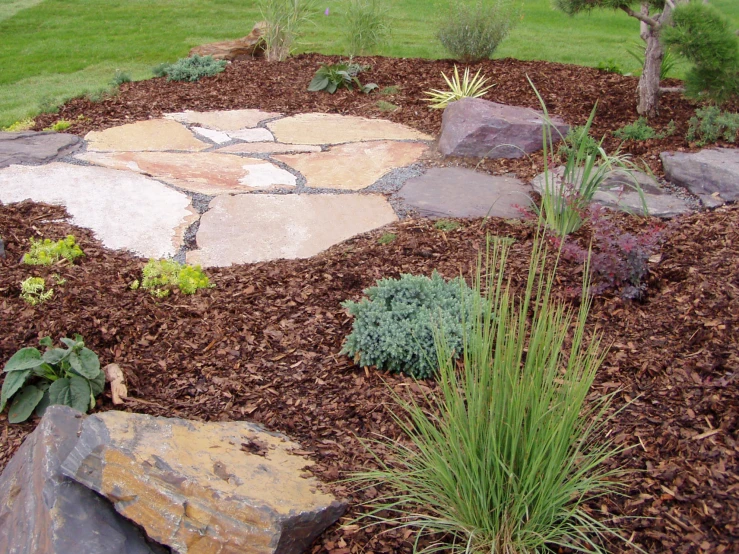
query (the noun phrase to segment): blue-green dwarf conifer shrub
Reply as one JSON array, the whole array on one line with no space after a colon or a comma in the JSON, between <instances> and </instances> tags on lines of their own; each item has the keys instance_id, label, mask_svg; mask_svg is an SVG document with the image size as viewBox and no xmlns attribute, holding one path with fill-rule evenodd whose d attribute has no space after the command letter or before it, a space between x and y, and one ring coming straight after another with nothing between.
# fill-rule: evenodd
<instances>
[{"instance_id":1,"label":"blue-green dwarf conifer shrub","mask_svg":"<svg viewBox=\"0 0 739 554\"><path fill-rule=\"evenodd\" d=\"M476 293L459 277L448 282L435 271L430 277L406 274L397 279L380 279L376 285L365 290L366 297L358 302L347 301L342 304L355 319L352 330L340 352L354 357L355 361L362 366L372 366L395 373L403 373L416 378L430 378L435 376L438 366L434 335L436 331L449 340L452 352L462 353L463 326L469 324L468 318Z\"/></svg>"}]
</instances>

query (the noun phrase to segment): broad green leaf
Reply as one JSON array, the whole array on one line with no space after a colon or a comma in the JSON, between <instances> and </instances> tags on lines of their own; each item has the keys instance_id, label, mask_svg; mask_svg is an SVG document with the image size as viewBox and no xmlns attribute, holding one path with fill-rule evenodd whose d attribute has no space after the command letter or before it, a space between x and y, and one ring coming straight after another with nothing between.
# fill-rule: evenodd
<instances>
[{"instance_id":1,"label":"broad green leaf","mask_svg":"<svg viewBox=\"0 0 739 554\"><path fill-rule=\"evenodd\" d=\"M73 376L72 377L59 379L52 384L49 389L50 401L51 405L60 404L69 406L83 413L87 412L90 401L91 390L88 382L84 377Z\"/></svg>"},{"instance_id":2,"label":"broad green leaf","mask_svg":"<svg viewBox=\"0 0 739 554\"><path fill-rule=\"evenodd\" d=\"M6 372L20 371L37 367L44 363L40 351L32 347L27 347L21 349L12 356L5 365L4 370Z\"/></svg>"},{"instance_id":3,"label":"broad green leaf","mask_svg":"<svg viewBox=\"0 0 739 554\"><path fill-rule=\"evenodd\" d=\"M83 348L79 353L72 352L68 359L71 366L75 373L87 379L91 379L97 377L100 373L100 365L99 360L96 354L87 348Z\"/></svg>"},{"instance_id":4,"label":"broad green leaf","mask_svg":"<svg viewBox=\"0 0 739 554\"><path fill-rule=\"evenodd\" d=\"M51 338L47 336L39 340L39 345L45 347L50 348L53 346L53 342Z\"/></svg>"},{"instance_id":5,"label":"broad green leaf","mask_svg":"<svg viewBox=\"0 0 739 554\"><path fill-rule=\"evenodd\" d=\"M61 339L62 344L63 343L70 348L74 348L78 345L78 341L64 337L64 338Z\"/></svg>"},{"instance_id":6,"label":"broad green leaf","mask_svg":"<svg viewBox=\"0 0 739 554\"><path fill-rule=\"evenodd\" d=\"M103 392L105 385L105 373L101 370L98 375L94 378L89 381L91 389L93 396L98 396Z\"/></svg>"},{"instance_id":7,"label":"broad green leaf","mask_svg":"<svg viewBox=\"0 0 739 554\"><path fill-rule=\"evenodd\" d=\"M19 393L14 396L14 400L10 408L8 415L8 421L11 423L20 423L29 418L45 393L38 388L32 385L27 385Z\"/></svg>"},{"instance_id":8,"label":"broad green leaf","mask_svg":"<svg viewBox=\"0 0 739 554\"><path fill-rule=\"evenodd\" d=\"M328 77L321 75L316 75L311 81L307 90L313 92L324 90L329 82Z\"/></svg>"},{"instance_id":9,"label":"broad green leaf","mask_svg":"<svg viewBox=\"0 0 739 554\"><path fill-rule=\"evenodd\" d=\"M42 391L43 395L41 399L37 405L35 409L35 415L39 417L43 417L47 408L49 407L50 403L50 396L48 390L48 386L46 391Z\"/></svg>"},{"instance_id":10,"label":"broad green leaf","mask_svg":"<svg viewBox=\"0 0 739 554\"><path fill-rule=\"evenodd\" d=\"M58 364L67 357L68 357L72 350L58 348L48 349L45 353L44 351L43 357L44 361L50 364Z\"/></svg>"},{"instance_id":11,"label":"broad green leaf","mask_svg":"<svg viewBox=\"0 0 739 554\"><path fill-rule=\"evenodd\" d=\"M33 369L34 375L52 380L57 379L55 378L59 377L50 364L44 363L39 366Z\"/></svg>"},{"instance_id":12,"label":"broad green leaf","mask_svg":"<svg viewBox=\"0 0 739 554\"><path fill-rule=\"evenodd\" d=\"M26 370L10 372L5 378L0 395L0 413L4 410L7 402L23 385L33 370L27 369Z\"/></svg>"}]
</instances>

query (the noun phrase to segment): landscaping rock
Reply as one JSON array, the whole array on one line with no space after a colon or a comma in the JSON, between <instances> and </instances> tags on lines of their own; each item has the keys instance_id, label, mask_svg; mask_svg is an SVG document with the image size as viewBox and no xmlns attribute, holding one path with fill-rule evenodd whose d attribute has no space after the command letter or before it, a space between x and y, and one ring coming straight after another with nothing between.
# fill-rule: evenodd
<instances>
[{"instance_id":1,"label":"landscaping rock","mask_svg":"<svg viewBox=\"0 0 739 554\"><path fill-rule=\"evenodd\" d=\"M4 259L6 258L5 245L4 241L2 237L0 237L0 258Z\"/></svg>"},{"instance_id":2,"label":"landscaping rock","mask_svg":"<svg viewBox=\"0 0 739 554\"><path fill-rule=\"evenodd\" d=\"M301 447L284 436L267 432L258 426L247 422L205 423L122 412L109 411L90 416L84 421L78 443L62 465L63 473L110 499L118 512L143 527L150 538L171 547L176 553L251 554L301 554L319 534L342 515L347 506L319 490L319 481L303 472L313 462L295 452Z\"/></svg>"},{"instance_id":3,"label":"landscaping rock","mask_svg":"<svg viewBox=\"0 0 739 554\"><path fill-rule=\"evenodd\" d=\"M82 145L82 141L78 136L64 133L23 131L10 133L6 132L0 132L0 168L6 167L13 164L40 164L49 162L72 153Z\"/></svg>"},{"instance_id":4,"label":"landscaping rock","mask_svg":"<svg viewBox=\"0 0 739 554\"><path fill-rule=\"evenodd\" d=\"M698 196L705 205L712 207L728 202L733 202L739 200L739 149L719 148L701 150L695 153L671 152L663 152L660 156L667 179L674 184L686 187L689 191Z\"/></svg>"},{"instance_id":5,"label":"landscaping rock","mask_svg":"<svg viewBox=\"0 0 739 554\"><path fill-rule=\"evenodd\" d=\"M372 141L368 142L351 143L332 147L327 152L290 155L277 155L273 157L302 173L307 180L306 185L311 188L326 188L346 190L360 190L371 185L383 176L394 169L416 163L427 149L427 144L391 141Z\"/></svg>"},{"instance_id":6,"label":"landscaping rock","mask_svg":"<svg viewBox=\"0 0 739 554\"><path fill-rule=\"evenodd\" d=\"M259 57L263 57L265 48L262 36L263 37L267 27L267 22L261 21L256 23L249 35L242 38L230 41L225 41L207 44L196 47L190 50L189 55L211 56L216 59L228 60L230 61L248 59Z\"/></svg>"},{"instance_id":7,"label":"landscaping rock","mask_svg":"<svg viewBox=\"0 0 739 554\"><path fill-rule=\"evenodd\" d=\"M12 166L0 171L0 202L8 203L26 200L64 205L71 216L71 224L91 229L108 249L126 249L146 257L160 258L173 256L182 245L184 232L197 217L186 194L174 190L159 182L131 172L55 162L44 166Z\"/></svg>"},{"instance_id":8,"label":"landscaping rock","mask_svg":"<svg viewBox=\"0 0 739 554\"><path fill-rule=\"evenodd\" d=\"M521 181L513 177L492 176L461 168L433 168L421 176L407 181L398 194L405 204L417 211L420 215L432 217L445 217L472 218L489 216L511 219L517 219L523 216L522 207L529 206L531 188Z\"/></svg>"},{"instance_id":9,"label":"landscaping rock","mask_svg":"<svg viewBox=\"0 0 739 554\"><path fill-rule=\"evenodd\" d=\"M411 128L390 121L369 119L355 116L315 113L309 113L281 119L266 124L280 143L318 145L377 140L405 140L430 141L434 138Z\"/></svg>"},{"instance_id":10,"label":"landscaping rock","mask_svg":"<svg viewBox=\"0 0 739 554\"><path fill-rule=\"evenodd\" d=\"M249 142L255 142L274 141L275 139L273 135L267 129L261 128L255 128L251 129L245 129L237 131L232 131L227 134L232 138Z\"/></svg>"},{"instance_id":11,"label":"landscaping rock","mask_svg":"<svg viewBox=\"0 0 739 554\"><path fill-rule=\"evenodd\" d=\"M195 138L191 132L182 125L174 121L166 119L157 119L133 123L107 129L103 131L91 131L84 137L88 144L88 151L95 152L142 151L199 151L207 149L211 146Z\"/></svg>"},{"instance_id":12,"label":"landscaping rock","mask_svg":"<svg viewBox=\"0 0 739 554\"><path fill-rule=\"evenodd\" d=\"M464 98L448 105L443 114L439 150L444 155L481 158L519 158L543 148L542 131L544 114L532 109L506 105L492 102L477 98ZM570 127L560 119L555 117L551 119L553 126L564 136ZM553 128L552 133L555 143L560 137Z\"/></svg>"},{"instance_id":13,"label":"landscaping rock","mask_svg":"<svg viewBox=\"0 0 739 554\"><path fill-rule=\"evenodd\" d=\"M207 152L193 153L182 153L122 152L120 153L89 153L78 155L78 159L99 165L116 169L136 171L189 191L210 195L294 187L297 179L289 172L266 161L227 154Z\"/></svg>"},{"instance_id":14,"label":"landscaping rock","mask_svg":"<svg viewBox=\"0 0 739 554\"><path fill-rule=\"evenodd\" d=\"M321 152L321 147L316 145L284 144L273 142L254 142L250 143L240 143L234 144L218 149L217 152L239 154L265 154L288 153L317 152Z\"/></svg>"},{"instance_id":15,"label":"landscaping rock","mask_svg":"<svg viewBox=\"0 0 739 554\"><path fill-rule=\"evenodd\" d=\"M149 554L153 552L138 529L127 520L117 514L110 503L89 489L62 476L60 466L77 442L84 416L72 408L56 405L48 408L44 416L32 434L28 436L0 476L0 552L6 554Z\"/></svg>"},{"instance_id":16,"label":"landscaping rock","mask_svg":"<svg viewBox=\"0 0 739 554\"><path fill-rule=\"evenodd\" d=\"M211 201L209 211L202 216L197 236L198 249L187 253L187 261L208 267L257 262L278 259L308 258L355 235L375 229L398 220L385 196L350 194L281 195L249 194L233 196L220 196Z\"/></svg>"},{"instance_id":17,"label":"landscaping rock","mask_svg":"<svg viewBox=\"0 0 739 554\"><path fill-rule=\"evenodd\" d=\"M226 143L231 142L232 138L224 132L201 127L192 127L191 130L197 135L206 138L219 145Z\"/></svg>"},{"instance_id":18,"label":"landscaping rock","mask_svg":"<svg viewBox=\"0 0 739 554\"><path fill-rule=\"evenodd\" d=\"M599 190L593 195L593 201L607 208L623 211L629 213L665 218L669 218L692 211L691 205L684 199L671 194L649 175L637 170L628 171L621 169L617 169L610 172L601 185ZM550 171L550 179L555 179L551 184L556 190L560 189L564 172L564 165ZM544 173L533 178L532 185L535 191L541 194L544 188ZM642 195L637 191L636 183L642 189ZM644 208L646 204L646 214Z\"/></svg>"},{"instance_id":19,"label":"landscaping rock","mask_svg":"<svg viewBox=\"0 0 739 554\"><path fill-rule=\"evenodd\" d=\"M270 112L266 112L255 109L244 109L242 110L224 110L204 112L190 111L164 114L165 118L174 120L182 123L186 123L198 125L202 127L225 132L257 127L261 122L281 116L282 114Z\"/></svg>"}]
</instances>

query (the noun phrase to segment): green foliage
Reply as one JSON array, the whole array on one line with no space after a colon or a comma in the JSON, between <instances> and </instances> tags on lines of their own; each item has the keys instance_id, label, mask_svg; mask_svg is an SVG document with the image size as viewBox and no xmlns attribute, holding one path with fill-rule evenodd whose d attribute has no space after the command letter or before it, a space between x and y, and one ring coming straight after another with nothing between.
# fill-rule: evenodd
<instances>
[{"instance_id":1,"label":"green foliage","mask_svg":"<svg viewBox=\"0 0 739 554\"><path fill-rule=\"evenodd\" d=\"M370 68L369 67L354 63L346 63L340 62L333 64L322 64L314 76L309 85L308 90L312 92L326 91L332 94L336 92L339 88L345 88L351 90L355 86L364 93L368 93L377 88L376 83L369 83L363 86L358 78L358 74Z\"/></svg>"},{"instance_id":2,"label":"green foliage","mask_svg":"<svg viewBox=\"0 0 739 554\"><path fill-rule=\"evenodd\" d=\"M1 129L4 132L18 132L23 131L30 130L34 127L35 123L34 118L26 118L15 122L8 126Z\"/></svg>"},{"instance_id":3,"label":"green foliage","mask_svg":"<svg viewBox=\"0 0 739 554\"><path fill-rule=\"evenodd\" d=\"M31 347L22 348L9 359L4 368L5 377L0 395L0 412L2 412L9 400L13 400L8 413L8 421L13 424L25 421L34 411L41 417L49 405L64 404L84 413L95 406L95 397L103 392L106 377L101 370L98 356L91 350L86 348L81 335L75 335L75 339L64 338L60 339L66 348L54 348L50 337L45 337L38 343L46 349L43 355L38 349Z\"/></svg>"},{"instance_id":4,"label":"green foliage","mask_svg":"<svg viewBox=\"0 0 739 554\"><path fill-rule=\"evenodd\" d=\"M54 292L53 289L45 290L46 285L44 279L40 277L30 277L21 282L21 291L20 298L32 306L42 303L48 300L52 297Z\"/></svg>"},{"instance_id":5,"label":"green foliage","mask_svg":"<svg viewBox=\"0 0 739 554\"><path fill-rule=\"evenodd\" d=\"M663 132L659 133L647 123L647 119L643 117L639 117L634 123L628 124L612 132L614 136L622 140L627 140L642 141L652 139L656 139L660 140L675 133L675 122L671 121Z\"/></svg>"},{"instance_id":6,"label":"green foliage","mask_svg":"<svg viewBox=\"0 0 739 554\"><path fill-rule=\"evenodd\" d=\"M435 229L446 232L455 230L461 228L461 223L454 221L445 219L441 219L436 221L434 225Z\"/></svg>"},{"instance_id":7,"label":"green foliage","mask_svg":"<svg viewBox=\"0 0 739 554\"><path fill-rule=\"evenodd\" d=\"M353 56L367 53L385 43L390 33L390 23L388 9L384 0L349 0L346 15L347 24L345 30L348 46L348 53Z\"/></svg>"},{"instance_id":8,"label":"green foliage","mask_svg":"<svg viewBox=\"0 0 739 554\"><path fill-rule=\"evenodd\" d=\"M129 73L117 69L111 82L112 86L118 87L122 84L132 82L132 79Z\"/></svg>"},{"instance_id":9,"label":"green foliage","mask_svg":"<svg viewBox=\"0 0 739 554\"><path fill-rule=\"evenodd\" d=\"M376 105L381 111L386 112L393 112L395 111L400 107L392 103L382 100L381 100L376 103Z\"/></svg>"},{"instance_id":10,"label":"green foliage","mask_svg":"<svg viewBox=\"0 0 739 554\"><path fill-rule=\"evenodd\" d=\"M85 255L77 243L74 235L68 235L67 237L54 242L50 239L43 239L41 240L30 238L31 248L23 257L22 262L29 265L51 265L63 259L65 259L71 263L76 259Z\"/></svg>"},{"instance_id":11,"label":"green foliage","mask_svg":"<svg viewBox=\"0 0 739 554\"><path fill-rule=\"evenodd\" d=\"M615 60L610 59L603 62L599 62L596 68L608 73L612 73L622 75L624 73L622 69Z\"/></svg>"},{"instance_id":12,"label":"green foliage","mask_svg":"<svg viewBox=\"0 0 739 554\"><path fill-rule=\"evenodd\" d=\"M575 154L582 149L584 154L589 155L596 155L602 143L591 136L589 132L589 128L585 126L576 126L570 128L567 134L564 138L558 149L559 155L566 158Z\"/></svg>"},{"instance_id":13,"label":"green foliage","mask_svg":"<svg viewBox=\"0 0 739 554\"><path fill-rule=\"evenodd\" d=\"M663 56L660 67L660 80L663 80L667 78L669 74L677 65L679 59L668 49L664 49ZM637 43L631 48L626 50L627 53L639 63L639 67L643 68L645 64L645 47L643 43Z\"/></svg>"},{"instance_id":14,"label":"green foliage","mask_svg":"<svg viewBox=\"0 0 739 554\"><path fill-rule=\"evenodd\" d=\"M390 389L398 406L392 411L407 440L389 438L365 443L380 468L356 473L351 479L362 486L380 486L384 495L369 502L371 510L361 517L417 531L416 546L424 536L431 536L423 552L451 552L457 554L540 554L560 551L603 552L601 535L617 534L592 516L587 504L621 488L614 480L621 472L605 465L619 450L606 440L610 395L588 395L604 356L600 331L586 332L590 300L584 290L577 310L550 294L557 279L556 270L546 270L548 255L538 234L533 249L525 292L515 291L504 274L509 250L505 242L490 242L478 266L468 326L462 326L461 353L457 337L449 337L443 329L434 334L439 363L438 390L420 400L407 399Z\"/></svg>"},{"instance_id":15,"label":"green foliage","mask_svg":"<svg viewBox=\"0 0 739 554\"><path fill-rule=\"evenodd\" d=\"M43 96L39 101L38 108L38 112L42 114L54 114L58 113L59 109L60 102L49 96Z\"/></svg>"},{"instance_id":16,"label":"green foliage","mask_svg":"<svg viewBox=\"0 0 739 554\"><path fill-rule=\"evenodd\" d=\"M442 75L450 90L444 91L433 89L424 93L429 97L426 101L430 102L430 107L436 109L444 109L448 104L466 97L477 98L481 97L495 85L484 86L489 79L480 74L481 70L478 70L474 77L470 78L469 68L465 68L463 76L460 80L460 78L456 64L454 67L454 74L450 80L443 72Z\"/></svg>"},{"instance_id":17,"label":"green foliage","mask_svg":"<svg viewBox=\"0 0 739 554\"><path fill-rule=\"evenodd\" d=\"M385 95L394 95L399 93L400 91L400 87L393 85L391 86L387 86L380 90L380 94Z\"/></svg>"},{"instance_id":18,"label":"green foliage","mask_svg":"<svg viewBox=\"0 0 739 554\"><path fill-rule=\"evenodd\" d=\"M162 64L154 67L152 71L155 77L161 77L166 76L169 81L188 81L193 82L205 77L213 76L224 71L227 64L226 60L217 60L210 56L202 56L196 55L189 57L180 59L172 64Z\"/></svg>"},{"instance_id":19,"label":"green foliage","mask_svg":"<svg viewBox=\"0 0 739 554\"><path fill-rule=\"evenodd\" d=\"M430 278L425 276L402 275L399 279L380 279L376 285L365 290L366 297L359 302L347 301L342 304L355 319L351 333L347 338L341 353L353 356L356 362L363 366L373 366L393 372L401 372L416 378L429 378L435 376L437 365L436 350L434 344L434 328L442 329L456 355L460 355L462 350L462 334L467 312L473 303L474 293L460 277L447 282L435 271Z\"/></svg>"},{"instance_id":20,"label":"green foliage","mask_svg":"<svg viewBox=\"0 0 739 554\"><path fill-rule=\"evenodd\" d=\"M397 239L397 234L386 232L378 239L378 243L381 245L385 245L389 244L393 242Z\"/></svg>"},{"instance_id":21,"label":"green foliage","mask_svg":"<svg viewBox=\"0 0 739 554\"><path fill-rule=\"evenodd\" d=\"M480 0L473 2L466 0L450 0L450 13L440 21L437 33L437 37L446 51L455 59L468 63L489 59L514 26L517 14L505 0L489 0L484 2Z\"/></svg>"},{"instance_id":22,"label":"green foliage","mask_svg":"<svg viewBox=\"0 0 739 554\"><path fill-rule=\"evenodd\" d=\"M259 0L258 4L262 20L267 21L267 27L263 35L265 46L265 55L268 61L283 61L294 52L297 42L304 32L306 24L310 22L316 13L316 0Z\"/></svg>"},{"instance_id":23,"label":"green foliage","mask_svg":"<svg viewBox=\"0 0 739 554\"><path fill-rule=\"evenodd\" d=\"M45 131L62 132L70 128L72 124L71 122L63 119L56 122L50 126L44 129Z\"/></svg>"},{"instance_id":24,"label":"green foliage","mask_svg":"<svg viewBox=\"0 0 739 554\"><path fill-rule=\"evenodd\" d=\"M701 146L718 141L720 139L731 143L735 143L739 129L739 113L733 113L725 111L721 111L718 107L712 106L696 109L696 115L689 120L689 127L686 138L690 143L695 141L698 146Z\"/></svg>"},{"instance_id":25,"label":"green foliage","mask_svg":"<svg viewBox=\"0 0 739 554\"><path fill-rule=\"evenodd\" d=\"M688 72L685 79L686 95L696 98L706 98L718 104L739 97L739 40L730 27L729 21L717 10L712 6L695 1L689 3L677 5L672 14L672 26L665 27L660 34L663 43L691 62L693 66Z\"/></svg>"},{"instance_id":26,"label":"green foliage","mask_svg":"<svg viewBox=\"0 0 739 554\"><path fill-rule=\"evenodd\" d=\"M136 290L140 287L145 289L158 298L163 298L169 295L174 288L187 295L193 294L200 288L213 288L209 280L199 265L193 266L182 264L173 260L158 260L150 259L144 268L141 283L137 280L131 284L131 289Z\"/></svg>"}]
</instances>

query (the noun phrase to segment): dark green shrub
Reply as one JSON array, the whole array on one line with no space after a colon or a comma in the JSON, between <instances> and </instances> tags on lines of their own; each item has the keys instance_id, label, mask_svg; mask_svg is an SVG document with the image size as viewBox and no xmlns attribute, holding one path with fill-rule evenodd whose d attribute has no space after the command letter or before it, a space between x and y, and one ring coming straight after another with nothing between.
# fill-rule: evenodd
<instances>
[{"instance_id":1,"label":"dark green shrub","mask_svg":"<svg viewBox=\"0 0 739 554\"><path fill-rule=\"evenodd\" d=\"M720 138L727 142L734 143L739 131L739 114L722 111L717 107L713 106L709 106L696 110L696 115L689 120L689 127L686 138L690 142L694 141L700 146L718 141Z\"/></svg>"},{"instance_id":2,"label":"dark green shrub","mask_svg":"<svg viewBox=\"0 0 739 554\"><path fill-rule=\"evenodd\" d=\"M197 54L191 57L181 59L171 64L161 64L152 69L154 76L159 77L166 76L169 81L188 81L193 82L205 77L213 76L224 71L227 64L226 60L217 60L210 56L199 56Z\"/></svg>"},{"instance_id":3,"label":"dark green shrub","mask_svg":"<svg viewBox=\"0 0 739 554\"><path fill-rule=\"evenodd\" d=\"M398 279L381 279L376 285L365 290L366 297L359 302L347 301L342 304L355 319L351 333L347 338L340 353L352 356L362 366L374 366L394 372L400 372L418 378L429 378L435 375L438 367L436 347L434 341L434 329L438 329L449 343L451 348L458 356L462 350L463 324L472 305L475 293L461 278L446 281L435 271L431 277L408 275L403 275Z\"/></svg>"}]
</instances>

